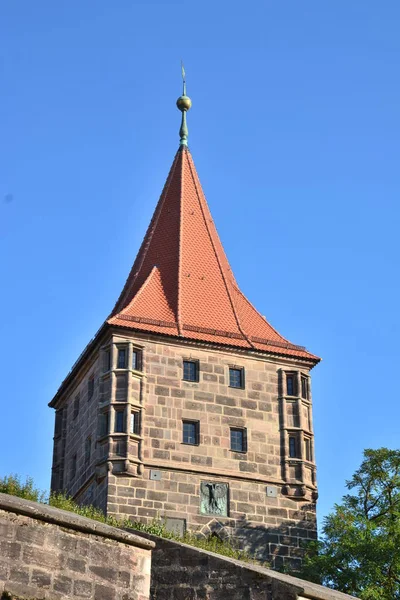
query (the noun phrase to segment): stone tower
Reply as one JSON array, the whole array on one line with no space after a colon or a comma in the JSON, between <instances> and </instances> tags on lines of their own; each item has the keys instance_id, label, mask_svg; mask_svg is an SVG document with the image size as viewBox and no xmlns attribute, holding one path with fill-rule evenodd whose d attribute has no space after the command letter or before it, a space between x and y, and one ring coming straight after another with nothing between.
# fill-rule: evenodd
<instances>
[{"instance_id":1,"label":"stone tower","mask_svg":"<svg viewBox=\"0 0 400 600\"><path fill-rule=\"evenodd\" d=\"M300 540L316 537L315 503L317 495L312 418L310 371L320 359L282 337L254 307L239 289L219 239L187 143L186 112L192 105L185 92L176 102L182 112L181 141L152 219L127 280L113 310L66 377L50 404L56 411L51 490L64 490L81 503L92 503L112 515L145 521L160 518L177 531L191 530L206 535L233 536L259 558L269 560L274 567L301 560Z\"/></svg>"}]
</instances>

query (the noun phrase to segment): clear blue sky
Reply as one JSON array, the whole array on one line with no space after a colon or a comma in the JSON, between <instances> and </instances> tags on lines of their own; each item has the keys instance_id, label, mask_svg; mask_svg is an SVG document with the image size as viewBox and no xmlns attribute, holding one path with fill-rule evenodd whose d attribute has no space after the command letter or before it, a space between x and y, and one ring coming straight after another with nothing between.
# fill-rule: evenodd
<instances>
[{"instance_id":1,"label":"clear blue sky","mask_svg":"<svg viewBox=\"0 0 400 600\"><path fill-rule=\"evenodd\" d=\"M2 0L0 6L0 198L1 415L0 475L15 472L32 475L42 488L49 487L54 413L47 406L66 373L114 305L138 249L178 145L179 114L174 103L180 92L180 58L184 59L193 107L189 115L190 147L218 229L236 276L245 294L283 335L324 358L313 372L314 415L320 496L319 515L324 516L344 493L344 482L360 463L364 447L398 447L400 414L397 382L400 347L399 284L398 265L400 98L400 5L398 1L341 0L335 1L178 2Z\"/></svg>"}]
</instances>

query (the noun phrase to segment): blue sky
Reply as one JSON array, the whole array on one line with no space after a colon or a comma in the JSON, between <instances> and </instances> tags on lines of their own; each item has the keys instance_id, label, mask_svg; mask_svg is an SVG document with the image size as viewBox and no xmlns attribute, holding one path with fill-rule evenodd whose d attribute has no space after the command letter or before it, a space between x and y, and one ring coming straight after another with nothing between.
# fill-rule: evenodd
<instances>
[{"instance_id":1,"label":"blue sky","mask_svg":"<svg viewBox=\"0 0 400 600\"><path fill-rule=\"evenodd\" d=\"M183 57L193 106L189 115L190 147L218 229L239 284L247 296L282 334L324 358L313 372L314 419L320 495L319 516L326 514L344 493L344 483L360 463L364 447L398 447L400 412L397 390L400 329L398 263L400 99L399 66L399 2L345 1L166 2L3 0L0 5L0 191L1 363L2 367L0 475L13 472L32 475L43 489L49 486L54 415L47 405L70 367L110 311L122 287L143 236L178 145L179 115L174 103L181 90L180 61Z\"/></svg>"}]
</instances>

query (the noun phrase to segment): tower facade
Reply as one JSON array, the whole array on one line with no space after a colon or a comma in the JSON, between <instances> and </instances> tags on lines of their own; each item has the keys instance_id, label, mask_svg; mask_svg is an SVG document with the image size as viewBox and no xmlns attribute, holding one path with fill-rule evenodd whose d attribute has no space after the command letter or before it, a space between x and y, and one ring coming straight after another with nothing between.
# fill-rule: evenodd
<instances>
[{"instance_id":1,"label":"tower facade","mask_svg":"<svg viewBox=\"0 0 400 600\"><path fill-rule=\"evenodd\" d=\"M73 367L50 404L56 410L52 478L52 491L64 490L80 503L92 503L114 516L141 520L164 519L168 527L183 533L186 529L204 535L232 536L252 553L277 567L288 561L295 565L301 555L301 541L316 538L315 504L317 497L310 372L320 359L284 338L261 316L239 289L212 220L187 143L186 113L191 104L185 93L177 102L182 113L181 142L150 224L125 285L112 312Z\"/></svg>"}]
</instances>

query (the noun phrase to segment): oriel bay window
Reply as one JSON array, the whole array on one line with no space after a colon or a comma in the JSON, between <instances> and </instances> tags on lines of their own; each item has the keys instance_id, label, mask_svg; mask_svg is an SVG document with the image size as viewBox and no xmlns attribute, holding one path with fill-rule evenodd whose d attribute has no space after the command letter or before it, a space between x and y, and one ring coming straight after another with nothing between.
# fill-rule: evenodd
<instances>
[{"instance_id":1,"label":"oriel bay window","mask_svg":"<svg viewBox=\"0 0 400 600\"><path fill-rule=\"evenodd\" d=\"M140 431L140 416L139 412L133 411L131 411L130 418L130 433L133 434L139 435Z\"/></svg>"},{"instance_id":2,"label":"oriel bay window","mask_svg":"<svg viewBox=\"0 0 400 600\"><path fill-rule=\"evenodd\" d=\"M292 458L299 458L298 443L298 439L296 435L290 435L289 438L289 457Z\"/></svg>"},{"instance_id":3,"label":"oriel bay window","mask_svg":"<svg viewBox=\"0 0 400 600\"><path fill-rule=\"evenodd\" d=\"M133 349L132 354L132 363L131 368L134 370L141 371L142 369L142 354L141 350Z\"/></svg>"},{"instance_id":4,"label":"oriel bay window","mask_svg":"<svg viewBox=\"0 0 400 600\"><path fill-rule=\"evenodd\" d=\"M295 396L297 391L296 378L296 374L294 373L287 373L286 376L286 392L288 396Z\"/></svg>"},{"instance_id":5,"label":"oriel bay window","mask_svg":"<svg viewBox=\"0 0 400 600\"><path fill-rule=\"evenodd\" d=\"M100 413L99 418L99 436L102 437L108 435L109 431L109 412L108 411Z\"/></svg>"},{"instance_id":6,"label":"oriel bay window","mask_svg":"<svg viewBox=\"0 0 400 600\"><path fill-rule=\"evenodd\" d=\"M301 397L304 399L308 399L308 382L307 377L303 376L301 376Z\"/></svg>"},{"instance_id":7,"label":"oriel bay window","mask_svg":"<svg viewBox=\"0 0 400 600\"><path fill-rule=\"evenodd\" d=\"M117 368L120 369L125 369L126 367L127 349L125 348L118 348L118 355Z\"/></svg>"},{"instance_id":8,"label":"oriel bay window","mask_svg":"<svg viewBox=\"0 0 400 600\"><path fill-rule=\"evenodd\" d=\"M125 430L125 426L124 422L125 418L125 411L123 410L116 410L115 413L114 429L115 433L123 433Z\"/></svg>"},{"instance_id":9,"label":"oriel bay window","mask_svg":"<svg viewBox=\"0 0 400 600\"><path fill-rule=\"evenodd\" d=\"M307 437L305 437L304 440L304 459L308 461L312 461L312 452L311 439Z\"/></svg>"}]
</instances>

